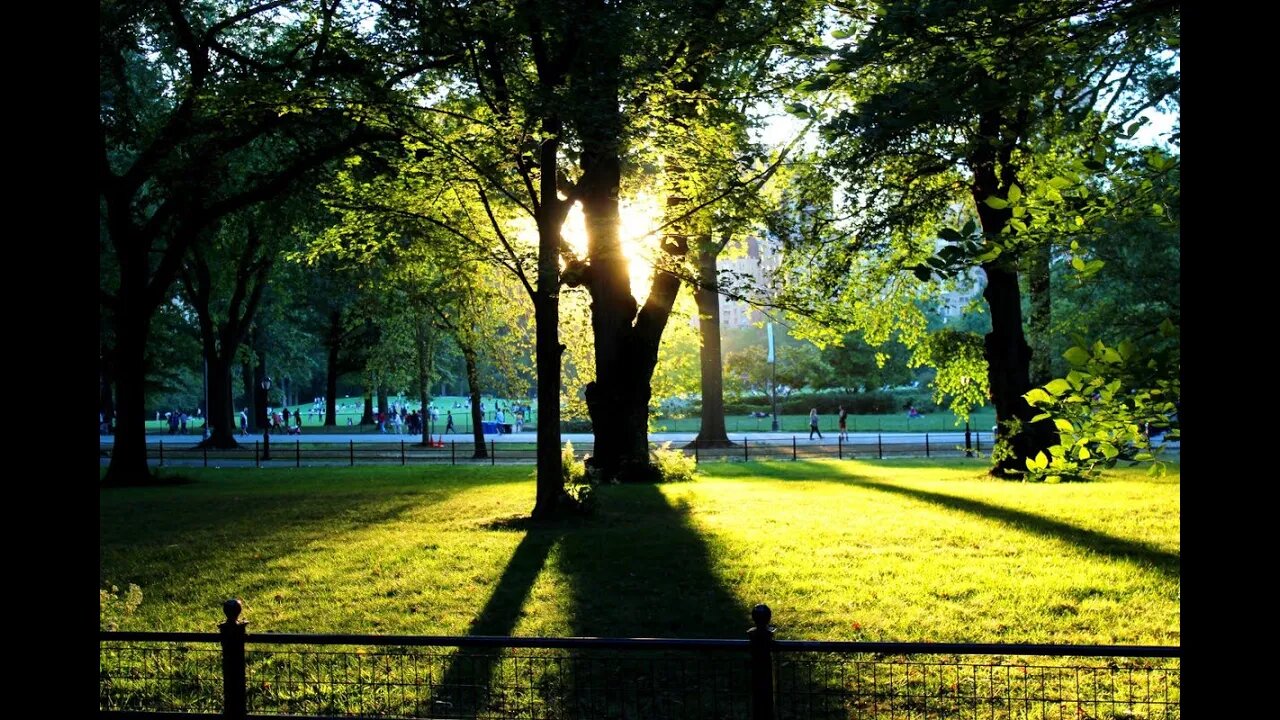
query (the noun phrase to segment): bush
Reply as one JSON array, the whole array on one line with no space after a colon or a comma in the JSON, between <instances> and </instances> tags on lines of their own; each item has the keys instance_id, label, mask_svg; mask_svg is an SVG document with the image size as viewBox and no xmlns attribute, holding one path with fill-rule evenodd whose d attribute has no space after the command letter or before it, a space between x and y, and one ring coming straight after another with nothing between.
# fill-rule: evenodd
<instances>
[{"instance_id":1,"label":"bush","mask_svg":"<svg viewBox=\"0 0 1280 720\"><path fill-rule=\"evenodd\" d=\"M566 499L571 502L573 510L580 514L589 515L595 512L598 502L596 490L598 483L598 477L595 472L588 471L584 460L577 459L571 442L566 442L562 452L562 477Z\"/></svg>"},{"instance_id":2,"label":"bush","mask_svg":"<svg viewBox=\"0 0 1280 720\"><path fill-rule=\"evenodd\" d=\"M652 452L654 465L660 473L662 482L682 482L692 480L697 471L697 464L694 458L678 450L671 450L669 441Z\"/></svg>"},{"instance_id":3,"label":"bush","mask_svg":"<svg viewBox=\"0 0 1280 720\"><path fill-rule=\"evenodd\" d=\"M118 586L112 585L110 590L100 589L100 628L107 630L117 630L121 621L127 616L131 615L142 602L142 593L138 585L130 583L124 595L120 597Z\"/></svg>"}]
</instances>

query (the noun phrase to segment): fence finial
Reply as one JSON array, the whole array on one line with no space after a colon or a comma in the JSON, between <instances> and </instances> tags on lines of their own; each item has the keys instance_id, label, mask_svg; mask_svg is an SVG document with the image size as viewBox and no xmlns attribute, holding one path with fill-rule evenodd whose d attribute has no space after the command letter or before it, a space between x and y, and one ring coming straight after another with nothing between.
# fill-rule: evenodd
<instances>
[{"instance_id":1,"label":"fence finial","mask_svg":"<svg viewBox=\"0 0 1280 720\"><path fill-rule=\"evenodd\" d=\"M235 623L243 609L242 603L239 599L234 598L224 601L222 608L228 623Z\"/></svg>"},{"instance_id":2,"label":"fence finial","mask_svg":"<svg viewBox=\"0 0 1280 720\"><path fill-rule=\"evenodd\" d=\"M758 628L765 629L769 627L769 623L771 619L771 610L766 604L758 604L753 609L751 613L752 619Z\"/></svg>"}]
</instances>

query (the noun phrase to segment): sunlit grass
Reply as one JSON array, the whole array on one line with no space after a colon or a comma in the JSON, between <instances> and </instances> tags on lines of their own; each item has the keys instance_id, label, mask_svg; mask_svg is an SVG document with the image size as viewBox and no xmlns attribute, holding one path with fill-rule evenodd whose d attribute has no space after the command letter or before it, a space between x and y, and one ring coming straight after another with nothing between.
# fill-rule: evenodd
<instances>
[{"instance_id":1,"label":"sunlit grass","mask_svg":"<svg viewBox=\"0 0 1280 720\"><path fill-rule=\"evenodd\" d=\"M1177 644L1179 637L1179 474L1156 480L1135 472L1114 473L1101 483L1065 485L1007 483L986 479L982 462L847 462L706 464L697 482L660 486L612 486L601 489L602 511L593 519L539 527L520 520L533 505L533 485L528 468L389 468L186 471L190 485L102 491L101 583L141 585L145 601L121 626L128 629L211 630L223 599L240 596L253 630L448 634L742 636L752 604L769 603L782 638Z\"/></svg>"}]
</instances>

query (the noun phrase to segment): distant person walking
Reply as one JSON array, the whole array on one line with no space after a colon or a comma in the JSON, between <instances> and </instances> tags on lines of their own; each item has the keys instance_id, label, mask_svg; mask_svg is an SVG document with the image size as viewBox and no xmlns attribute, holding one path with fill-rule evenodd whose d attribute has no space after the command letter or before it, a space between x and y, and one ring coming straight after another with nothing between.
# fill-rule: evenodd
<instances>
[{"instance_id":1,"label":"distant person walking","mask_svg":"<svg viewBox=\"0 0 1280 720\"><path fill-rule=\"evenodd\" d=\"M243 408L239 413L239 419L240 433L242 436L248 434L247 425L247 408Z\"/></svg>"},{"instance_id":2,"label":"distant person walking","mask_svg":"<svg viewBox=\"0 0 1280 720\"><path fill-rule=\"evenodd\" d=\"M843 440L848 440L847 425L847 420L848 412L841 404L838 408L838 416L839 438Z\"/></svg>"},{"instance_id":3,"label":"distant person walking","mask_svg":"<svg viewBox=\"0 0 1280 720\"><path fill-rule=\"evenodd\" d=\"M819 428L819 417L816 408L812 408L809 417L810 430L809 439L812 440L815 432L820 440L823 438Z\"/></svg>"},{"instance_id":4,"label":"distant person walking","mask_svg":"<svg viewBox=\"0 0 1280 720\"><path fill-rule=\"evenodd\" d=\"M446 433L451 434L455 432L454 420L452 415L451 410L447 412L447 420Z\"/></svg>"}]
</instances>

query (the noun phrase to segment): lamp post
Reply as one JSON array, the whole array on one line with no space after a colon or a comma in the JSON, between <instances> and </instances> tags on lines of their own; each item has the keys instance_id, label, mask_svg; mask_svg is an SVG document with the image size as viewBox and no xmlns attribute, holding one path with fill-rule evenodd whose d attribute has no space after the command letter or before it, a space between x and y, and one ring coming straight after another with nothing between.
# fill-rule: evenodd
<instances>
[{"instance_id":1,"label":"lamp post","mask_svg":"<svg viewBox=\"0 0 1280 720\"><path fill-rule=\"evenodd\" d=\"M767 324L768 344L768 360L771 365L772 416L771 429L772 432L778 432L779 428L777 408L776 359L773 330L773 323Z\"/></svg>"},{"instance_id":2,"label":"lamp post","mask_svg":"<svg viewBox=\"0 0 1280 720\"><path fill-rule=\"evenodd\" d=\"M271 459L270 454L269 430L271 419L269 409L269 392L272 386L272 382L269 376L264 376L261 386L264 391L264 402L268 409L266 421L263 428L263 454L262 459L266 461Z\"/></svg>"},{"instance_id":3,"label":"lamp post","mask_svg":"<svg viewBox=\"0 0 1280 720\"><path fill-rule=\"evenodd\" d=\"M970 424L968 418L966 418L965 425L965 456L970 458L973 457L971 438ZM962 386L968 386L971 380L969 376L966 375L961 378L961 382Z\"/></svg>"}]
</instances>

